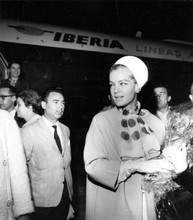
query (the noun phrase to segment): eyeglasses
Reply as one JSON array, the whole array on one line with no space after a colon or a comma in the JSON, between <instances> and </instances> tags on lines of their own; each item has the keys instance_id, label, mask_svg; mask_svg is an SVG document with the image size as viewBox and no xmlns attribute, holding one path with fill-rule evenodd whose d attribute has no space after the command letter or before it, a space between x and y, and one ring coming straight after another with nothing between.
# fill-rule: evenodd
<instances>
[{"instance_id":1,"label":"eyeglasses","mask_svg":"<svg viewBox=\"0 0 193 220\"><path fill-rule=\"evenodd\" d=\"M5 98L14 96L16 95L11 94L13 95L0 95L0 97L4 102Z\"/></svg>"}]
</instances>

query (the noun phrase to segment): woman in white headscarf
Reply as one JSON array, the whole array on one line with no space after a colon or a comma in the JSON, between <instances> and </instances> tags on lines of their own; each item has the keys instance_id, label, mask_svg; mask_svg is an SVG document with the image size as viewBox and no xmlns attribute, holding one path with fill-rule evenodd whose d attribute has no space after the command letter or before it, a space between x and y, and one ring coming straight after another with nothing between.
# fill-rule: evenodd
<instances>
[{"instance_id":1,"label":"woman in white headscarf","mask_svg":"<svg viewBox=\"0 0 193 220\"><path fill-rule=\"evenodd\" d=\"M84 152L85 167L88 175L87 181L86 202L86 220L155 220L156 216L152 192L148 192L143 189L143 178L145 173L164 172L168 172L175 169L172 163L166 159L156 159L160 154L160 148L165 135L165 129L163 124L157 117L153 115L147 110L141 108L140 104L137 100L137 95L148 79L148 70L143 61L136 57L130 56L125 56L118 60L112 67L109 75L110 91L115 107L107 111L98 113L93 119L87 134Z\"/></svg>"}]
</instances>

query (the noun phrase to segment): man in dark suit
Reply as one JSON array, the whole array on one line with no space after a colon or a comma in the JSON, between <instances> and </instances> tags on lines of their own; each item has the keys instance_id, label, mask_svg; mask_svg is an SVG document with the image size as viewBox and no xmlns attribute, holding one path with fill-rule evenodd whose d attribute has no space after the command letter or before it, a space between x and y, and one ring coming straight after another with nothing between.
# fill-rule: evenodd
<instances>
[{"instance_id":1,"label":"man in dark suit","mask_svg":"<svg viewBox=\"0 0 193 220\"><path fill-rule=\"evenodd\" d=\"M1 86L0 89L0 109L8 111L10 114L16 121L19 127L23 127L22 126L25 122L25 120L21 118L18 117L15 107L15 105L17 97L17 90L13 87L9 85L5 86Z\"/></svg>"},{"instance_id":2,"label":"man in dark suit","mask_svg":"<svg viewBox=\"0 0 193 220\"><path fill-rule=\"evenodd\" d=\"M71 206L72 193L72 180L70 164L71 160L71 153L69 136L70 132L68 127L58 121L63 114L65 105L64 97L61 88L49 88L45 93L42 100L43 100L41 104L45 114L38 120L22 129L21 133L29 169L29 173L31 181L32 195L35 206L35 214L32 216L32 220L61 220L68 219L73 216L73 210Z\"/></svg>"}]
</instances>

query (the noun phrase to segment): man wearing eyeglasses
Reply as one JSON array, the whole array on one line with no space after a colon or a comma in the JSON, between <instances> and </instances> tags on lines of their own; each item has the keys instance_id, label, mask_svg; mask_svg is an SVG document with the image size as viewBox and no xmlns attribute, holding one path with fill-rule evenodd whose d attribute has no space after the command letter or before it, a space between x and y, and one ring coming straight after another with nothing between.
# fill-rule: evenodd
<instances>
[{"instance_id":1,"label":"man wearing eyeglasses","mask_svg":"<svg viewBox=\"0 0 193 220\"><path fill-rule=\"evenodd\" d=\"M165 85L161 84L159 84L155 86L153 91L156 99L156 105L157 109L156 112L156 116L161 119L165 126L167 125L167 116L170 110L169 101L170 103L171 97L169 88Z\"/></svg>"},{"instance_id":2,"label":"man wearing eyeglasses","mask_svg":"<svg viewBox=\"0 0 193 220\"><path fill-rule=\"evenodd\" d=\"M3 86L1 87L0 88L0 109L8 111L10 114L16 121L19 127L22 127L23 123L24 125L24 120L18 117L15 108L16 96L17 92L15 88L11 86Z\"/></svg>"}]
</instances>

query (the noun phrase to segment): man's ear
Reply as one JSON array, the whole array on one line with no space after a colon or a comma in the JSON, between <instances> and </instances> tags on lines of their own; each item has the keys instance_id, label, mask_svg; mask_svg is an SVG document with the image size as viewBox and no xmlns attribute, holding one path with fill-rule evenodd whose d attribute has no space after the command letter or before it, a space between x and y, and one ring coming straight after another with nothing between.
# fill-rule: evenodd
<instances>
[{"instance_id":1,"label":"man's ear","mask_svg":"<svg viewBox=\"0 0 193 220\"><path fill-rule=\"evenodd\" d=\"M41 101L41 106L45 111L46 106L46 102L45 101Z\"/></svg>"},{"instance_id":2,"label":"man's ear","mask_svg":"<svg viewBox=\"0 0 193 220\"><path fill-rule=\"evenodd\" d=\"M137 83L135 85L135 92L138 93L141 91L141 90Z\"/></svg>"},{"instance_id":3,"label":"man's ear","mask_svg":"<svg viewBox=\"0 0 193 220\"><path fill-rule=\"evenodd\" d=\"M16 102L16 99L17 101L15 94L12 98L12 101L15 102Z\"/></svg>"},{"instance_id":4,"label":"man's ear","mask_svg":"<svg viewBox=\"0 0 193 220\"><path fill-rule=\"evenodd\" d=\"M172 97L170 96L168 96L168 102L170 102Z\"/></svg>"},{"instance_id":5,"label":"man's ear","mask_svg":"<svg viewBox=\"0 0 193 220\"><path fill-rule=\"evenodd\" d=\"M191 94L189 94L189 97L192 102L193 100L193 95Z\"/></svg>"}]
</instances>

